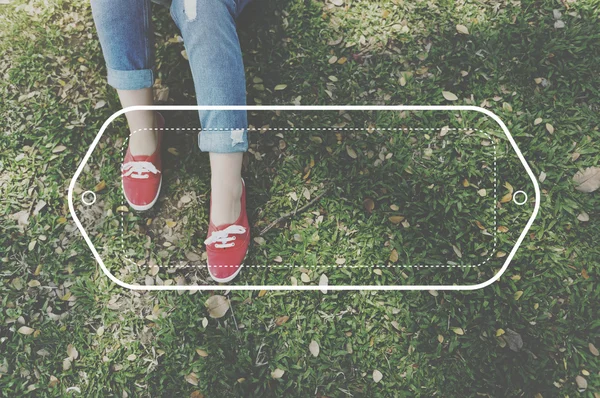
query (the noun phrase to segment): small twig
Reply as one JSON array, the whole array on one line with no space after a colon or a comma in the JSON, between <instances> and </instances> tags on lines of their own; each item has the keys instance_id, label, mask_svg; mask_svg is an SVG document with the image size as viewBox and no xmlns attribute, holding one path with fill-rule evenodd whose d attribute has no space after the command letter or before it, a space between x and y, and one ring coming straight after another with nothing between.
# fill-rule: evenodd
<instances>
[{"instance_id":1,"label":"small twig","mask_svg":"<svg viewBox=\"0 0 600 398\"><path fill-rule=\"evenodd\" d=\"M326 187L323 192L311 200L305 205L299 209L295 209L295 210L284 214L280 217L265 227L259 234L259 237L263 235L275 226L282 221L286 219L294 216L299 213L301 213L308 208L318 201L334 187L331 185Z\"/></svg>"}]
</instances>

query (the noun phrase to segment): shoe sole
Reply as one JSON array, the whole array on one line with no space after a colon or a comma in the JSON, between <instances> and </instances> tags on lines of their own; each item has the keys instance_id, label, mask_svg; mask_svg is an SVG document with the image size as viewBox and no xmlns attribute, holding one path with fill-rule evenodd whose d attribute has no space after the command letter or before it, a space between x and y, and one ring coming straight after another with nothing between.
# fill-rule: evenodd
<instances>
[{"instance_id":1,"label":"shoe sole","mask_svg":"<svg viewBox=\"0 0 600 398\"><path fill-rule=\"evenodd\" d=\"M125 198L130 207L131 207L136 211L143 212L141 211L146 211L153 207L159 197L162 184L162 175L160 178L159 186L156 195L153 200L149 204L145 205L138 205L134 204L128 199L123 186L123 180L122 183L122 187L124 195Z\"/></svg>"},{"instance_id":2,"label":"shoe sole","mask_svg":"<svg viewBox=\"0 0 600 398\"><path fill-rule=\"evenodd\" d=\"M225 283L230 281L234 279L240 272L244 265L244 263L242 263L235 273L230 276L226 278L218 278L213 275L210 271L210 265L207 260L207 265L209 274L212 279L216 282L221 283ZM246 254L243 261L244 261L248 253L248 249L246 253Z\"/></svg>"}]
</instances>

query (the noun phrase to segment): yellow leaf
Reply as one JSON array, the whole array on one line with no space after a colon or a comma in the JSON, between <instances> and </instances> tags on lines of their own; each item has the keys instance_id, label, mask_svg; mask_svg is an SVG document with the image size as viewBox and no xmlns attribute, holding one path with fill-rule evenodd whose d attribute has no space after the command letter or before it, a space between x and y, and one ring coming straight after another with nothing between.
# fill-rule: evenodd
<instances>
[{"instance_id":1,"label":"yellow leaf","mask_svg":"<svg viewBox=\"0 0 600 398\"><path fill-rule=\"evenodd\" d=\"M464 330L462 328L458 327L454 328L452 330L455 334L460 335L464 335Z\"/></svg>"},{"instance_id":2,"label":"yellow leaf","mask_svg":"<svg viewBox=\"0 0 600 398\"><path fill-rule=\"evenodd\" d=\"M105 189L106 185L106 184L104 180L102 180L94 187L94 191L97 192L101 191L101 190Z\"/></svg>"},{"instance_id":3,"label":"yellow leaf","mask_svg":"<svg viewBox=\"0 0 600 398\"><path fill-rule=\"evenodd\" d=\"M267 290L260 290L258 296L258 297L262 297L266 295L265 294L267 293Z\"/></svg>"},{"instance_id":4,"label":"yellow leaf","mask_svg":"<svg viewBox=\"0 0 600 398\"><path fill-rule=\"evenodd\" d=\"M352 159L356 159L358 156L355 150L349 146L347 146L346 149L347 153Z\"/></svg>"},{"instance_id":5,"label":"yellow leaf","mask_svg":"<svg viewBox=\"0 0 600 398\"><path fill-rule=\"evenodd\" d=\"M511 201L512 199L512 193L509 193L505 195L500 199L500 203L507 203Z\"/></svg>"},{"instance_id":6,"label":"yellow leaf","mask_svg":"<svg viewBox=\"0 0 600 398\"><path fill-rule=\"evenodd\" d=\"M398 224L402 222L405 218L404 216L398 215L397 216L393 216L389 217L389 221L393 223L394 224Z\"/></svg>"},{"instance_id":7,"label":"yellow leaf","mask_svg":"<svg viewBox=\"0 0 600 398\"><path fill-rule=\"evenodd\" d=\"M127 212L129 211L127 207L122 205L122 206L117 207L116 210L118 212Z\"/></svg>"},{"instance_id":8,"label":"yellow leaf","mask_svg":"<svg viewBox=\"0 0 600 398\"><path fill-rule=\"evenodd\" d=\"M523 295L523 291L518 291L514 293L514 299L518 301L521 297Z\"/></svg>"},{"instance_id":9,"label":"yellow leaf","mask_svg":"<svg viewBox=\"0 0 600 398\"><path fill-rule=\"evenodd\" d=\"M500 329L497 329L496 333L496 337L497 337L501 336L505 334L505 331L503 329L499 328Z\"/></svg>"},{"instance_id":10,"label":"yellow leaf","mask_svg":"<svg viewBox=\"0 0 600 398\"><path fill-rule=\"evenodd\" d=\"M172 228L176 226L177 222L176 222L171 219L167 219L165 222L165 223L168 228Z\"/></svg>"},{"instance_id":11,"label":"yellow leaf","mask_svg":"<svg viewBox=\"0 0 600 398\"><path fill-rule=\"evenodd\" d=\"M398 253L396 249L393 249L389 257L389 261L394 262L394 263L398 261L399 257Z\"/></svg>"}]
</instances>

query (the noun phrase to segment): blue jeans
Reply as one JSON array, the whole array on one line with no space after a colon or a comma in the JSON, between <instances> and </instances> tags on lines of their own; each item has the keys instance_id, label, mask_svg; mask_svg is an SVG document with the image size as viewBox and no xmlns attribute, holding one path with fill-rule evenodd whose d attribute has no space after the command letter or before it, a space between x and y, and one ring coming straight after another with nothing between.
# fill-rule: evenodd
<instances>
[{"instance_id":1,"label":"blue jeans","mask_svg":"<svg viewBox=\"0 0 600 398\"><path fill-rule=\"evenodd\" d=\"M182 35L192 73L198 105L246 105L246 86L241 51L236 29L236 19L249 0L172 0L170 8L171 15ZM92 12L106 63L108 84L119 90L134 90L152 87L154 82L154 47L151 14L151 0L91 0ZM247 130L247 111L212 110L199 112L202 131L197 139L201 151L223 153L242 152L248 149Z\"/></svg>"}]
</instances>

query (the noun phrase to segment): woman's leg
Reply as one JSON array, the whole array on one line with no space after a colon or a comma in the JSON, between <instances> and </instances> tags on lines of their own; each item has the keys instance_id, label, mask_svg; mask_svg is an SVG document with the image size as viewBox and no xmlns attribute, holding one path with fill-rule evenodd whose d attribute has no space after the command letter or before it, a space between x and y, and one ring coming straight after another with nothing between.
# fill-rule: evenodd
<instances>
[{"instance_id":1,"label":"woman's leg","mask_svg":"<svg viewBox=\"0 0 600 398\"><path fill-rule=\"evenodd\" d=\"M182 34L194 81L198 105L246 105L246 84L241 50L237 33L235 19L247 1L235 0L172 0L171 13ZM202 131L199 137L199 146L202 151L210 152L212 197L211 220L216 226L235 222L240 213L240 199L242 192L241 179L242 157L248 147L247 136L247 115L245 110L237 111L212 110L199 112Z\"/></svg>"},{"instance_id":2,"label":"woman's leg","mask_svg":"<svg viewBox=\"0 0 600 398\"><path fill-rule=\"evenodd\" d=\"M92 12L107 67L107 82L116 89L123 107L138 105L153 105L153 100L152 86L155 78L152 70L154 59L153 37L151 19L151 7L150 0L91 0ZM130 151L133 156L142 155L151 155L157 147L157 137L155 111L133 111L126 113L129 128L132 133L129 143Z\"/></svg>"}]
</instances>

